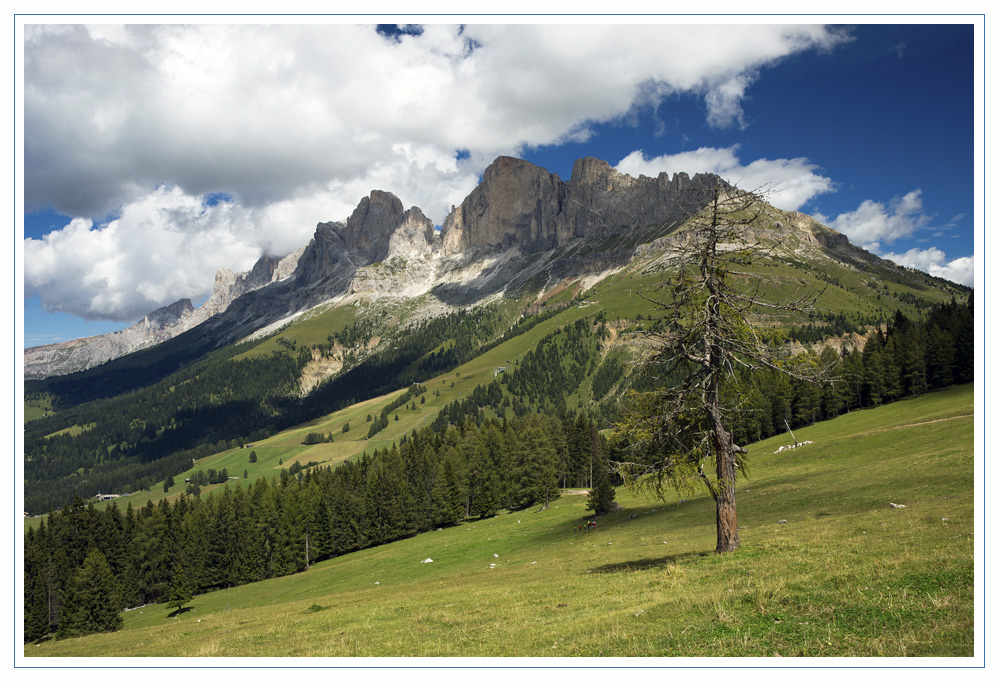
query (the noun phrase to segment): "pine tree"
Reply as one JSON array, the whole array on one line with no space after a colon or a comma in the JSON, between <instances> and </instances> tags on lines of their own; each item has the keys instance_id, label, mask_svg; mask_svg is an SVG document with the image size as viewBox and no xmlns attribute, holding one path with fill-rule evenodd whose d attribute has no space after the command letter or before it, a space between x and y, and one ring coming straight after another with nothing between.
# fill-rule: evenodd
<instances>
[{"instance_id":1,"label":"pine tree","mask_svg":"<svg viewBox=\"0 0 1000 683\"><path fill-rule=\"evenodd\" d=\"M792 316L811 306L817 295L775 303L761 294L774 286L754 270L759 261L776 247L760 238L771 226L766 223L766 205L760 196L720 184L708 192L706 207L683 227L669 247L669 267L662 283L663 301L645 297L661 314L645 337L650 349L644 367L667 384L666 388L637 395L618 432L629 445L629 460L618 463L619 472L635 486L648 486L660 496L667 485L681 490L701 481L716 503L717 553L734 551L739 545L736 505L736 474L743 469L746 450L733 440L734 423L751 392L739 383L738 367L749 373L772 371L812 382L814 376L789 367L764 333L754 328L762 314ZM726 401L727 392L736 403Z\"/></svg>"},{"instance_id":2,"label":"pine tree","mask_svg":"<svg viewBox=\"0 0 1000 683\"><path fill-rule=\"evenodd\" d=\"M449 446L442 456L438 470L432 494L433 516L435 525L445 525L454 524L462 520L465 512L463 482L461 476L459 460L460 456L454 447Z\"/></svg>"},{"instance_id":3,"label":"pine tree","mask_svg":"<svg viewBox=\"0 0 1000 683\"><path fill-rule=\"evenodd\" d=\"M610 472L607 463L602 455L598 453L594 463L594 486L591 490L588 497L587 508L598 515L610 512L616 495L615 489L611 482Z\"/></svg>"},{"instance_id":4,"label":"pine tree","mask_svg":"<svg viewBox=\"0 0 1000 683\"><path fill-rule=\"evenodd\" d=\"M41 638L50 632L47 577L49 565L48 549L43 521L37 533L29 527L25 536L24 565L24 640L28 642Z\"/></svg>"},{"instance_id":5,"label":"pine tree","mask_svg":"<svg viewBox=\"0 0 1000 683\"><path fill-rule=\"evenodd\" d=\"M70 599L66 601L67 608L61 620L58 633L59 637L64 637L119 630L123 623L121 612L121 599L116 580L103 554L95 548L89 552L82 566L78 571L73 582Z\"/></svg>"},{"instance_id":6,"label":"pine tree","mask_svg":"<svg viewBox=\"0 0 1000 683\"><path fill-rule=\"evenodd\" d=\"M193 591L181 564L177 563L174 568L167 605L168 609L172 608L179 613L182 611L183 605L189 602L193 599Z\"/></svg>"}]
</instances>

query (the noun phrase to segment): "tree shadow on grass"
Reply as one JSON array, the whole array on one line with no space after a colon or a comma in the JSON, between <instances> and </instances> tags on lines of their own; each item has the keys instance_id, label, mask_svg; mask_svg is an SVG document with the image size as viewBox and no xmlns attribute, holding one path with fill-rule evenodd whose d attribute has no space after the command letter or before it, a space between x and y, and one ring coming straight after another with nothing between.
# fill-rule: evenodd
<instances>
[{"instance_id":1,"label":"tree shadow on grass","mask_svg":"<svg viewBox=\"0 0 1000 683\"><path fill-rule=\"evenodd\" d=\"M182 607L168 614L166 618L171 618L176 617L193 609L192 607Z\"/></svg>"},{"instance_id":2,"label":"tree shadow on grass","mask_svg":"<svg viewBox=\"0 0 1000 683\"><path fill-rule=\"evenodd\" d=\"M594 567L591 571L598 573L621 573L641 571L656 569L662 569L675 564L680 560L697 558L713 555L712 551L693 551L657 558L648 558L618 563L607 564Z\"/></svg>"}]
</instances>

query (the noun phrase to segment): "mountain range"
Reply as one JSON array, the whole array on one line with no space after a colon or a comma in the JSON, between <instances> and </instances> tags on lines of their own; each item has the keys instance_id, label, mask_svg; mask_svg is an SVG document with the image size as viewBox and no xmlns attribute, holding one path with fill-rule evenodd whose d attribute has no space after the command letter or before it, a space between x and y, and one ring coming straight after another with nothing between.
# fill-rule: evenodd
<instances>
[{"instance_id":1,"label":"mountain range","mask_svg":"<svg viewBox=\"0 0 1000 683\"><path fill-rule=\"evenodd\" d=\"M577 160L569 183L535 165L510 157L500 157L484 171L481 184L457 207L453 208L439 231L417 206L406 210L396 195L374 189L345 221L319 223L310 244L282 258L264 255L247 274L218 271L212 296L196 310L186 298L155 311L120 332L25 349L25 376L32 380L82 370L169 339L209 320L220 342L229 342L341 296L392 294L396 296L416 296L439 286L441 298L451 303L470 302L517 285L527 276L546 271L588 273L612 264L623 265L626 254L602 253L568 260L562 253L551 263L528 267L538 254L551 253L578 242L620 234L632 226L675 223L699 208L720 178L706 174L630 178L595 157ZM391 276L364 270L375 264L389 264Z\"/></svg>"},{"instance_id":2,"label":"mountain range","mask_svg":"<svg viewBox=\"0 0 1000 683\"><path fill-rule=\"evenodd\" d=\"M702 208L716 186L727 184L713 174L660 173L656 178L620 174L606 162L589 156L576 162L568 182L536 165L512 157L499 157L485 170L480 184L447 216L439 231L417 206L406 209L394 194L374 189L346 220L319 223L309 244L282 258L264 254L249 272L237 274L225 269L218 271L212 295L196 309L187 298L156 310L128 328L114 333L24 349L25 378L38 379L84 370L156 344L196 328L202 348L213 348L277 329L320 304L335 304L359 298L415 298L431 292L438 312L479 302L494 294L542 291L567 278L585 280L589 285L627 265L642 245L655 241ZM918 283L929 279L856 248L842 235L797 212L772 210L776 237L809 243L810 248L854 269L879 268Z\"/></svg>"}]
</instances>

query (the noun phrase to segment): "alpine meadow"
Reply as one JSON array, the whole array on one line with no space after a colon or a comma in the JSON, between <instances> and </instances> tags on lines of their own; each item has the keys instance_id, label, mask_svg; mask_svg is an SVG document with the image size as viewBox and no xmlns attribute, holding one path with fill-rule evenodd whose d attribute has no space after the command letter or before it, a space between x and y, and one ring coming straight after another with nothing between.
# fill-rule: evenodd
<instances>
[{"instance_id":1,"label":"alpine meadow","mask_svg":"<svg viewBox=\"0 0 1000 683\"><path fill-rule=\"evenodd\" d=\"M929 125L971 112L971 78L927 65L966 64L981 26L680 26L318 25L308 26L112 25L25 25L25 333L21 451L23 526L19 662L30 667L64 657L254 658L259 657L669 658L774 657L922 658L954 667L983 656L977 630L975 434L982 308L971 255L972 180L950 170L920 179L920 163L890 154L900 89L913 77L942 100L913 115ZM776 102L811 78L833 87L831 111L791 122ZM947 170L971 161L971 129L957 128L924 150ZM29 345L45 320L44 315L127 322ZM94 89L111 89L114 108L72 122L47 104L69 96L86 113ZM863 92L881 139L852 116ZM90 65L88 80L61 73L76 63ZM741 163L735 153L789 155Z\"/></svg>"}]
</instances>

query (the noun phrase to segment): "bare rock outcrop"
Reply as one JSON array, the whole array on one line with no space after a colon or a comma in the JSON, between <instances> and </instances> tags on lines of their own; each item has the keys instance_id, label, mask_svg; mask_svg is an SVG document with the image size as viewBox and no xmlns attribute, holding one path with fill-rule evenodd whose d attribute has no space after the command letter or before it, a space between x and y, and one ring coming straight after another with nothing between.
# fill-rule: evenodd
<instances>
[{"instance_id":1,"label":"bare rock outcrop","mask_svg":"<svg viewBox=\"0 0 1000 683\"><path fill-rule=\"evenodd\" d=\"M626 231L629 227L669 224L681 221L701 209L710 198L712 190L723 181L715 174L696 174L693 178L684 173L677 173L672 176L661 172L655 179L642 175L636 178L618 172L606 162L592 157L586 157L575 162L568 188L562 221L567 225L563 233L568 237L601 238Z\"/></svg>"},{"instance_id":2,"label":"bare rock outcrop","mask_svg":"<svg viewBox=\"0 0 1000 683\"><path fill-rule=\"evenodd\" d=\"M523 160L501 156L484 171L482 181L462 203L449 214L442 228L442 243L449 253L463 252L476 247L508 248L515 245L525 251L538 251L554 248L557 244L557 223L565 195L565 184L554 174Z\"/></svg>"},{"instance_id":3,"label":"bare rock outcrop","mask_svg":"<svg viewBox=\"0 0 1000 683\"><path fill-rule=\"evenodd\" d=\"M481 184L446 218L442 231L442 245L445 253L456 253L475 248L507 249L515 246L523 252L535 252L557 248L579 238L592 239L622 233L633 227L674 223L682 220L705 205L713 188L724 181L712 174L698 174L692 178L683 173L635 178L618 172L605 161L590 157L576 161L569 183L565 183L558 176L528 162L508 157L500 157L485 170Z\"/></svg>"}]
</instances>

